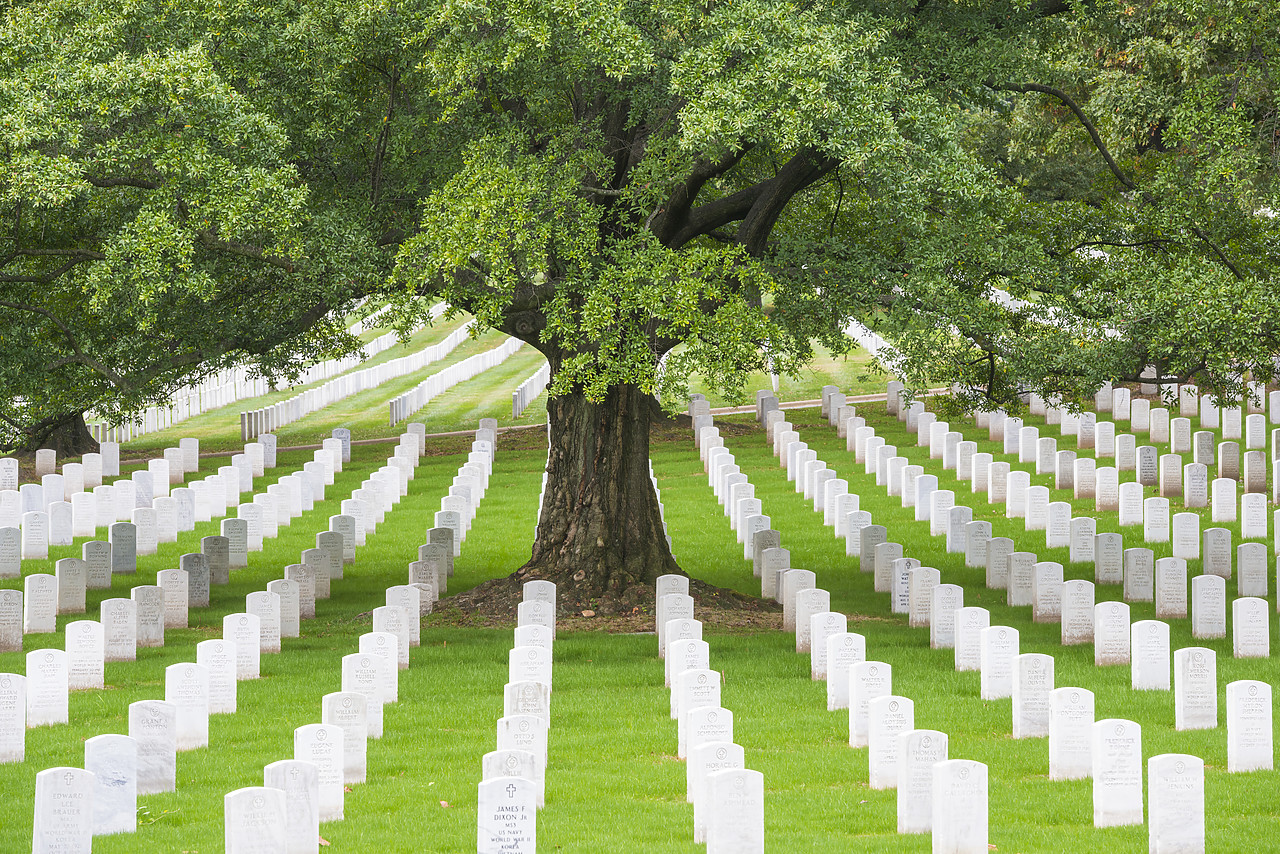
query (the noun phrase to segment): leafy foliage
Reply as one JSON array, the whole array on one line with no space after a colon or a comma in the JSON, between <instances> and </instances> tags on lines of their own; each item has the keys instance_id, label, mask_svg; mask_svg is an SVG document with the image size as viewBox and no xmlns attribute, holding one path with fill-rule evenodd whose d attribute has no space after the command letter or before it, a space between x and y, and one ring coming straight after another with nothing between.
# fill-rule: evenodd
<instances>
[{"instance_id":1,"label":"leafy foliage","mask_svg":"<svg viewBox=\"0 0 1280 854\"><path fill-rule=\"evenodd\" d=\"M267 109L260 89L262 53L236 53L226 39L230 29L243 43L280 23L242 15L234 21L213 13L221 7L176 9L168 4L55 2L12 5L0 26L0 186L0 318L6 331L0 341L0 416L6 425L0 443L9 448L36 440L52 418L90 409L112 418L168 397L176 387L251 356L269 375L295 374L301 362L356 346L332 314L378 287L389 261L362 218L350 217L352 203L341 181L316 181L322 173L297 154L297 114Z\"/></svg>"},{"instance_id":2,"label":"leafy foliage","mask_svg":"<svg viewBox=\"0 0 1280 854\"><path fill-rule=\"evenodd\" d=\"M4 411L18 433L42 413L70 408L124 413L219 365L252 358L269 374L287 375L305 361L355 346L332 319L369 295L394 303L390 316L410 329L437 297L539 347L553 363L556 392L582 391L594 401L629 383L678 403L690 371L732 391L752 369L799 366L815 340L841 351L847 318L860 318L898 342L901 372L912 384L959 383L958 405L1012 404L1026 390L1077 398L1105 379L1134 378L1144 367L1235 395L1243 372L1265 380L1274 370L1278 246L1275 178L1280 128L1270 69L1278 47L1265 0L1152 0L1143 4L861 0L634 3L450 0L434 3L157 3L152 0L33 0L7 5L0 27L0 212L6 240L0 253ZM1027 302L1015 311L998 307L999 289Z\"/></svg>"}]
</instances>

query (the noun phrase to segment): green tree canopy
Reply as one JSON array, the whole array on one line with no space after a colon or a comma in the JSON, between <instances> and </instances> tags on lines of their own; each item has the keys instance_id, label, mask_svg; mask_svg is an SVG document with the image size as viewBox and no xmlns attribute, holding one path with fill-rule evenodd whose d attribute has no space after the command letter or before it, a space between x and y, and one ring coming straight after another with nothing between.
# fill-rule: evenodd
<instances>
[{"instance_id":1,"label":"green tree canopy","mask_svg":"<svg viewBox=\"0 0 1280 854\"><path fill-rule=\"evenodd\" d=\"M1270 76L1277 45L1268 2L1157 0L1145 3L734 0L710 3L509 2L231 4L37 0L9 5L0 34L0 129L6 166L0 212L11 227L0 282L23 322L4 341L6 383L38 375L69 395L90 387L94 395L53 406L127 406L211 365L252 357L274 372L350 343L328 318L369 294L390 301L406 329L438 298L538 347L553 365L552 449L541 525L527 573L577 582L586 597L617 595L673 566L647 478L648 393L678 402L691 371L732 392L754 368L800 366L817 340L840 352L850 317L880 329L899 349L897 368L911 384L958 383L957 405L1014 405L1027 390L1076 400L1107 379L1133 379L1144 369L1238 395L1243 371L1265 380L1275 370L1277 297L1276 100Z\"/></svg>"},{"instance_id":2,"label":"green tree canopy","mask_svg":"<svg viewBox=\"0 0 1280 854\"><path fill-rule=\"evenodd\" d=\"M214 14L218 7L179 10L158 4L52 2L13 5L0 25L0 233L0 389L0 447L37 447L69 416L89 410L120 417L168 397L176 387L251 357L269 374L289 376L307 359L352 348L356 343L335 321L336 314L380 286L390 256L369 230L377 226L351 192L337 193L345 182L298 157L296 117L261 101L264 93L246 85L248 72L259 79L269 55L236 54L225 40L234 23ZM252 61L249 69L227 60Z\"/></svg>"}]
</instances>

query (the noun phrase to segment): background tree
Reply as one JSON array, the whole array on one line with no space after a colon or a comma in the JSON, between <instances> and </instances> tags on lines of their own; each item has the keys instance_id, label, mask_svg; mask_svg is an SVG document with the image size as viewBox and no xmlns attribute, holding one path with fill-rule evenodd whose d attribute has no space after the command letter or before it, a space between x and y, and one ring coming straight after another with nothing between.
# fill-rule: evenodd
<instances>
[{"instance_id":1,"label":"background tree","mask_svg":"<svg viewBox=\"0 0 1280 854\"><path fill-rule=\"evenodd\" d=\"M234 60L250 63L256 75L270 55L237 49L227 38L237 23L209 13L220 7L179 9L148 4L55 2L12 5L0 31L0 307L0 449L53 447L72 455L92 448L82 413L121 419L222 368L251 358L268 374L288 377L310 360L353 349L357 343L337 321L345 309L378 287L389 267L390 253L377 245L369 215L350 215L350 199L333 193L345 176L319 182L326 164L301 158L293 144L295 114L266 111Z\"/></svg>"},{"instance_id":2,"label":"background tree","mask_svg":"<svg viewBox=\"0 0 1280 854\"><path fill-rule=\"evenodd\" d=\"M983 239L984 251L951 272L963 300L997 286L1033 304L1009 313L979 301L969 316L944 298L902 299L890 313L906 344L915 377L942 376L965 385L960 401L967 406L1010 401L1020 391L1038 391L1078 399L1106 380L1137 380L1148 365L1168 384L1191 381L1230 400L1241 400L1245 376L1264 382L1274 379L1280 335L1277 325L1280 231L1275 220L1279 129L1272 69L1278 47L1271 3L1147 2L1074 7L1069 13L1046 17L1025 33L1037 46L1005 70L975 65L967 77L977 109L968 110L965 136L968 146L1019 194L998 228ZM922 314L961 330L959 335L913 336ZM1001 250L1020 235L1030 243L1017 265ZM937 373L935 353L946 351L954 370Z\"/></svg>"}]
</instances>

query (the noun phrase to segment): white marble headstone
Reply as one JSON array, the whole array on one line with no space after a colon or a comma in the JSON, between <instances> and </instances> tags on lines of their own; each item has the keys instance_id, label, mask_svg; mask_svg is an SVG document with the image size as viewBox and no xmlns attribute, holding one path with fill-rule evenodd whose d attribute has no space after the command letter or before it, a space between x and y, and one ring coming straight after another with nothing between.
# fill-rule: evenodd
<instances>
[{"instance_id":1,"label":"white marble headstone","mask_svg":"<svg viewBox=\"0 0 1280 854\"><path fill-rule=\"evenodd\" d=\"M981 670L980 691L982 699L988 700L1011 697L1014 668L1014 662L1020 651L1018 629L1006 626L993 626L980 630L980 666Z\"/></svg>"},{"instance_id":2,"label":"white marble headstone","mask_svg":"<svg viewBox=\"0 0 1280 854\"><path fill-rule=\"evenodd\" d=\"M257 615L249 613L233 613L223 617L223 639L232 642L236 655L236 677L238 681L257 679L260 675L261 633L260 621Z\"/></svg>"},{"instance_id":3,"label":"white marble headstone","mask_svg":"<svg viewBox=\"0 0 1280 854\"><path fill-rule=\"evenodd\" d=\"M1256 597L1239 597L1232 602L1232 622L1233 654L1235 658L1269 658L1270 643L1269 620L1267 608L1267 600Z\"/></svg>"},{"instance_id":4,"label":"white marble headstone","mask_svg":"<svg viewBox=\"0 0 1280 854\"><path fill-rule=\"evenodd\" d=\"M396 672L384 657L370 653L353 653L343 656L341 691L363 694L366 699L366 718L368 737L377 739L383 736L383 710L388 671ZM538 696L549 704L549 693L547 686L542 685ZM519 683L523 685L538 685L541 683ZM549 705L547 705L547 713L549 718Z\"/></svg>"},{"instance_id":5,"label":"white marble headstone","mask_svg":"<svg viewBox=\"0 0 1280 854\"><path fill-rule=\"evenodd\" d=\"M1094 722L1094 693L1086 689L1075 687L1064 687L1053 690L1050 701L1049 736L1049 772L1051 780L1086 779L1092 775L1092 730Z\"/></svg>"},{"instance_id":6,"label":"white marble headstone","mask_svg":"<svg viewBox=\"0 0 1280 854\"><path fill-rule=\"evenodd\" d=\"M868 704L868 752L869 784L872 789L889 789L897 787L899 762L900 735L914 729L914 702L909 698L890 694L871 699Z\"/></svg>"},{"instance_id":7,"label":"white marble headstone","mask_svg":"<svg viewBox=\"0 0 1280 854\"><path fill-rule=\"evenodd\" d=\"M988 767L984 763L962 759L950 759L937 762L932 769L932 832L934 852L966 853L988 851Z\"/></svg>"},{"instance_id":8,"label":"white marble headstone","mask_svg":"<svg viewBox=\"0 0 1280 854\"><path fill-rule=\"evenodd\" d=\"M341 727L344 733L344 748L343 753L344 771L343 776L345 784L349 786L365 782L367 773L368 700L363 694L356 692L333 692L322 697L322 723Z\"/></svg>"},{"instance_id":9,"label":"white marble headstone","mask_svg":"<svg viewBox=\"0 0 1280 854\"><path fill-rule=\"evenodd\" d=\"M948 759L948 735L940 731L927 729L916 729L899 734L897 784L897 831L901 834L930 833L933 821L933 766Z\"/></svg>"},{"instance_id":10,"label":"white marble headstone","mask_svg":"<svg viewBox=\"0 0 1280 854\"><path fill-rule=\"evenodd\" d=\"M1186 754L1160 754L1147 759L1149 850L1153 854L1176 854L1180 852L1205 852L1205 806L1204 759Z\"/></svg>"},{"instance_id":11,"label":"white marble headstone","mask_svg":"<svg viewBox=\"0 0 1280 854\"><path fill-rule=\"evenodd\" d=\"M853 663L850 668L849 683L849 743L851 747L865 747L868 743L870 701L878 697L889 696L892 692L892 666L884 661L864 661Z\"/></svg>"},{"instance_id":12,"label":"white marble headstone","mask_svg":"<svg viewBox=\"0 0 1280 854\"><path fill-rule=\"evenodd\" d=\"M1143 767L1141 727L1135 722L1119 719L1104 719L1093 723L1092 742L1092 763L1094 826L1099 828L1143 823Z\"/></svg>"},{"instance_id":13,"label":"white marble headstone","mask_svg":"<svg viewBox=\"0 0 1280 854\"><path fill-rule=\"evenodd\" d=\"M1050 655L1035 653L1025 653L1019 655L1015 661L1012 688L1012 734L1015 739L1048 737L1050 730L1051 695L1054 689L1054 659Z\"/></svg>"},{"instance_id":14,"label":"white marble headstone","mask_svg":"<svg viewBox=\"0 0 1280 854\"><path fill-rule=\"evenodd\" d=\"M67 655L63 650L51 649L37 649L26 654L25 684L26 700L26 723L28 728L68 723L68 693L69 689Z\"/></svg>"},{"instance_id":15,"label":"white marble headstone","mask_svg":"<svg viewBox=\"0 0 1280 854\"><path fill-rule=\"evenodd\" d=\"M319 826L319 767L314 763L295 759L277 761L264 766L264 784L285 793L285 806L286 854L317 854L320 845Z\"/></svg>"},{"instance_id":16,"label":"white marble headstone","mask_svg":"<svg viewBox=\"0 0 1280 854\"><path fill-rule=\"evenodd\" d=\"M1272 770L1274 766L1274 749L1272 699L1272 688L1268 682L1255 680L1237 680L1226 685L1226 703L1228 771L1233 773L1260 770Z\"/></svg>"},{"instance_id":17,"label":"white marble headstone","mask_svg":"<svg viewBox=\"0 0 1280 854\"><path fill-rule=\"evenodd\" d=\"M294 759L315 764L318 772L318 806L319 822L341 820L344 812L344 732L341 727L325 724L309 724L295 728L294 734Z\"/></svg>"},{"instance_id":18,"label":"white marble headstone","mask_svg":"<svg viewBox=\"0 0 1280 854\"><path fill-rule=\"evenodd\" d=\"M129 705L129 735L137 742L138 758L138 773L137 792L141 795L176 791L177 713L176 707L168 702L156 700L135 701Z\"/></svg>"},{"instance_id":19,"label":"white marble headstone","mask_svg":"<svg viewBox=\"0 0 1280 854\"><path fill-rule=\"evenodd\" d=\"M93 806L93 836L135 832L137 827L137 777L138 771L137 742L129 736L116 734L103 734L85 740L85 770L94 774Z\"/></svg>"},{"instance_id":20,"label":"white marble headstone","mask_svg":"<svg viewBox=\"0 0 1280 854\"><path fill-rule=\"evenodd\" d=\"M537 846L536 824L537 800L537 782L520 777L497 777L480 783L478 789L477 854L536 854Z\"/></svg>"},{"instance_id":21,"label":"white marble headstone","mask_svg":"<svg viewBox=\"0 0 1280 854\"><path fill-rule=\"evenodd\" d=\"M224 796L224 854L258 854L264 852L288 854L288 811L286 791L277 788L252 786L238 789Z\"/></svg>"},{"instance_id":22,"label":"white marble headstone","mask_svg":"<svg viewBox=\"0 0 1280 854\"><path fill-rule=\"evenodd\" d=\"M846 632L833 635L827 639L827 707L829 711L849 708L851 669L853 665L866 660L865 639L861 634Z\"/></svg>"},{"instance_id":23,"label":"white marble headstone","mask_svg":"<svg viewBox=\"0 0 1280 854\"><path fill-rule=\"evenodd\" d=\"M59 854L63 852L89 852L92 847L95 781L94 774L87 770L70 767L55 767L39 772L35 778L34 812L32 854Z\"/></svg>"},{"instance_id":24,"label":"white marble headstone","mask_svg":"<svg viewBox=\"0 0 1280 854\"><path fill-rule=\"evenodd\" d=\"M210 714L234 714L237 708L237 656L235 643L227 639L216 638L199 642L196 647L197 654L196 661L208 671L208 705Z\"/></svg>"},{"instance_id":25,"label":"white marble headstone","mask_svg":"<svg viewBox=\"0 0 1280 854\"><path fill-rule=\"evenodd\" d=\"M708 794L708 775L717 771L728 769L745 769L745 758L742 746L726 741L704 743L692 752L687 763L686 776L687 800L694 804L694 843L705 843L707 830Z\"/></svg>"},{"instance_id":26,"label":"white marble headstone","mask_svg":"<svg viewBox=\"0 0 1280 854\"><path fill-rule=\"evenodd\" d=\"M82 620L68 623L65 628L68 684L69 690L102 689L104 685L104 665L105 647L103 626L99 621Z\"/></svg>"},{"instance_id":27,"label":"white marble headstone","mask_svg":"<svg viewBox=\"0 0 1280 854\"><path fill-rule=\"evenodd\" d=\"M764 785L762 772L745 769L723 769L707 774L707 854L764 854Z\"/></svg>"}]
</instances>

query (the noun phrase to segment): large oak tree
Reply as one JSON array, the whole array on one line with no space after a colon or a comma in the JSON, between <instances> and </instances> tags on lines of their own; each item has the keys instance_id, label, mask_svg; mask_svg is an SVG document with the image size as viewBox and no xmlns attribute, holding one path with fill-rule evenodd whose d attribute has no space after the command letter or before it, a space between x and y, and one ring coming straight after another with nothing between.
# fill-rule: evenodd
<instances>
[{"instance_id":1,"label":"large oak tree","mask_svg":"<svg viewBox=\"0 0 1280 854\"><path fill-rule=\"evenodd\" d=\"M874 324L899 345L898 370L914 384L959 382L958 405L1014 405L1027 390L1077 399L1106 379L1132 378L1145 368L1235 394L1243 371L1268 378L1276 350L1277 228L1263 210L1275 204L1276 101L1270 76L1276 45L1262 8L1206 2L1093 3L825 2L372 2L129 4L44 0L10 6L0 44L7 181L2 211L16 235L0 283L39 291L12 302L86 314L117 340L130 327L183 330L181 351L132 343L141 387L157 393L197 365L253 356L277 372L320 350L350 345L325 318L368 295L390 300L406 327L439 298L540 349L552 364L551 449L540 526L524 576L555 579L577 600L617 604L674 566L647 475L651 394L676 402L691 371L730 391L754 368L802 365L815 340L841 350L848 317ZM56 347L43 369L97 372L103 399L128 404L122 351L108 358L62 334L47 313L26 309L33 349ZM201 324L215 300L231 307L238 324L219 334ZM993 301L999 288L1031 303L1013 312ZM58 307L34 297L66 292Z\"/></svg>"}]
</instances>

